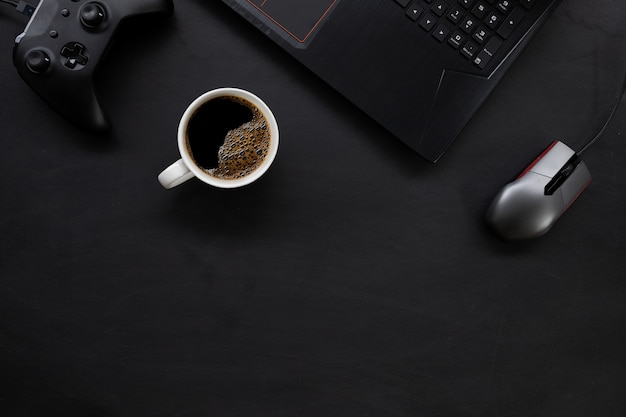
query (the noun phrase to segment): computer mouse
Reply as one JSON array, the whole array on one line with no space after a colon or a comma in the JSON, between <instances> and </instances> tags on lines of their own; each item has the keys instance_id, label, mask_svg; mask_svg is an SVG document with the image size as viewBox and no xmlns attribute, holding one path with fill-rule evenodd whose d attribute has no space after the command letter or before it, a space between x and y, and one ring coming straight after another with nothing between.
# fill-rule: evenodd
<instances>
[{"instance_id":1,"label":"computer mouse","mask_svg":"<svg viewBox=\"0 0 626 417\"><path fill-rule=\"evenodd\" d=\"M526 239L540 236L546 233L589 185L591 181L591 176L587 167L576 152L560 141L555 141L541 154L512 182L503 187L493 200L486 214L486 220L490 227L499 235L508 240L515 240Z\"/></svg>"}]
</instances>

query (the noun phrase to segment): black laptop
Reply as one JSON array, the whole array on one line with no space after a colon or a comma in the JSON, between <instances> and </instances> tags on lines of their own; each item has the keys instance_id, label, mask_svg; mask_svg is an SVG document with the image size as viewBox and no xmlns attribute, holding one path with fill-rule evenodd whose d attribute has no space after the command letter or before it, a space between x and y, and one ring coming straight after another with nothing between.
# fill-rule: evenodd
<instances>
[{"instance_id":1,"label":"black laptop","mask_svg":"<svg viewBox=\"0 0 626 417\"><path fill-rule=\"evenodd\" d=\"M435 162L443 155L514 60L557 6L560 0L222 0L397 137L429 161Z\"/></svg>"}]
</instances>

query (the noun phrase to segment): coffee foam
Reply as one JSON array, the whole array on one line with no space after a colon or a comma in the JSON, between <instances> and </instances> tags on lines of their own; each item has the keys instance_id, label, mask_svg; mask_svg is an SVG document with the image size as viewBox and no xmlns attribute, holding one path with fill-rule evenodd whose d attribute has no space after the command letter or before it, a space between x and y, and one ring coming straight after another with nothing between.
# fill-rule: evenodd
<instances>
[{"instance_id":1,"label":"coffee foam","mask_svg":"<svg viewBox=\"0 0 626 417\"><path fill-rule=\"evenodd\" d=\"M260 166L268 154L271 140L271 134L266 117L258 108L246 100L235 97L228 98L250 109L252 113L252 120L243 124L240 126L227 132L223 145L220 146L218 153L218 167L204 170L216 178L227 179L235 179L244 177L252 172Z\"/></svg>"}]
</instances>

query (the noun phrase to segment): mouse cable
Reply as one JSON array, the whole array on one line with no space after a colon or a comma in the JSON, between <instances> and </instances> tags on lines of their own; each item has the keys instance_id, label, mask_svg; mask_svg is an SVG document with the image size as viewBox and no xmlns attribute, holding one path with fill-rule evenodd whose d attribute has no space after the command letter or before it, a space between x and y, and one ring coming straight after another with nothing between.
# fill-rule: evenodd
<instances>
[{"instance_id":1,"label":"mouse cable","mask_svg":"<svg viewBox=\"0 0 626 417\"><path fill-rule=\"evenodd\" d=\"M15 7L18 12L23 14L29 17L33 15L34 11L36 10L36 6L34 6L22 0L0 0L1 3L7 4Z\"/></svg>"},{"instance_id":2,"label":"mouse cable","mask_svg":"<svg viewBox=\"0 0 626 417\"><path fill-rule=\"evenodd\" d=\"M623 96L626 91L626 76L624 82L621 88L619 93L618 98L608 118L604 125L596 135L593 139L592 139L579 151L577 153L579 156L594 144L603 134L606 129L610 123L618 108L623 98Z\"/></svg>"}]
</instances>

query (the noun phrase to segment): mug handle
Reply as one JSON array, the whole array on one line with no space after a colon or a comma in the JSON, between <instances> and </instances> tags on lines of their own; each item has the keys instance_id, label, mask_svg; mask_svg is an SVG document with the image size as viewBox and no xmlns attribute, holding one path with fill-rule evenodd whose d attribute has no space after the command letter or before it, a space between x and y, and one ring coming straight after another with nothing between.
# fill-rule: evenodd
<instances>
[{"instance_id":1,"label":"mug handle","mask_svg":"<svg viewBox=\"0 0 626 417\"><path fill-rule=\"evenodd\" d=\"M162 186L167 189L170 189L194 177L194 175L188 168L181 158L177 161L172 164L164 170L159 174L158 179Z\"/></svg>"}]
</instances>

